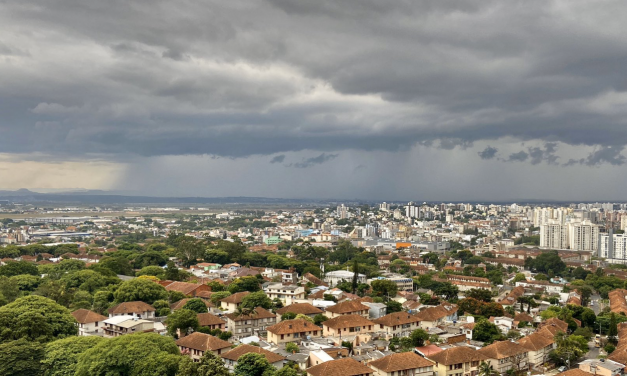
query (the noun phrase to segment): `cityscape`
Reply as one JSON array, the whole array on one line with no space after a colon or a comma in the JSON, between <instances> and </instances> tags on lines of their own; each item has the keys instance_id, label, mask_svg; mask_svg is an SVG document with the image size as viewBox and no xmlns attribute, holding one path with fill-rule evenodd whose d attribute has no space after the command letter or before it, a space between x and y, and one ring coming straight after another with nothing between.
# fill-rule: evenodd
<instances>
[{"instance_id":1,"label":"cityscape","mask_svg":"<svg viewBox=\"0 0 627 376\"><path fill-rule=\"evenodd\" d=\"M1 376L627 376L627 3L623 0L412 0L276 0L190 1L4 0L0 2L0 356Z\"/></svg>"}]
</instances>

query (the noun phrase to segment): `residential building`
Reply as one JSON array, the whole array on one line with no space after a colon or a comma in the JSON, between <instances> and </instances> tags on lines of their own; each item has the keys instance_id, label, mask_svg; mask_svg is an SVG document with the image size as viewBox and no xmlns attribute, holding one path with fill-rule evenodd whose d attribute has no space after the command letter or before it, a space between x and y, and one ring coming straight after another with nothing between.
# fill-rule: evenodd
<instances>
[{"instance_id":1,"label":"residential building","mask_svg":"<svg viewBox=\"0 0 627 376\"><path fill-rule=\"evenodd\" d=\"M194 283L182 282L162 281L160 284L164 286L167 291L177 291L182 293L187 296L196 297L199 293L204 291L207 292L212 290L208 285L204 284L196 284Z\"/></svg>"},{"instance_id":2,"label":"residential building","mask_svg":"<svg viewBox=\"0 0 627 376\"><path fill-rule=\"evenodd\" d=\"M624 264L627 263L627 234L616 234L610 233L608 234L601 234L599 243L598 256L606 259L610 262L619 262ZM627 214L623 218L627 219Z\"/></svg>"},{"instance_id":3,"label":"residential building","mask_svg":"<svg viewBox=\"0 0 627 376\"><path fill-rule=\"evenodd\" d=\"M587 359L579 363L579 369L583 371L588 372L594 375L603 376L622 376L624 373L625 365L608 359Z\"/></svg>"},{"instance_id":4,"label":"residential building","mask_svg":"<svg viewBox=\"0 0 627 376\"><path fill-rule=\"evenodd\" d=\"M397 312L388 314L380 318L372 320L377 326L377 331L383 331L386 335L396 337L403 336L407 336L414 330L420 328L420 318L416 315L405 312Z\"/></svg>"},{"instance_id":5,"label":"residential building","mask_svg":"<svg viewBox=\"0 0 627 376\"><path fill-rule=\"evenodd\" d=\"M363 304L357 300L346 300L327 308L325 315L330 318L338 317L344 315L359 315L365 318L369 318L369 309L371 308Z\"/></svg>"},{"instance_id":6,"label":"residential building","mask_svg":"<svg viewBox=\"0 0 627 376\"><path fill-rule=\"evenodd\" d=\"M251 292L245 291L246 292L241 292L233 294L221 300L220 301L221 307L227 311L233 312L237 310L237 308L241 305L243 298Z\"/></svg>"},{"instance_id":7,"label":"residential building","mask_svg":"<svg viewBox=\"0 0 627 376\"><path fill-rule=\"evenodd\" d=\"M232 333L235 339L236 338L246 337L266 330L269 326L273 325L277 322L277 318L275 314L261 307L257 307L250 315L241 315L237 313L231 313L226 315L228 328Z\"/></svg>"},{"instance_id":8,"label":"residential building","mask_svg":"<svg viewBox=\"0 0 627 376\"><path fill-rule=\"evenodd\" d=\"M508 341L498 341L478 350L478 352L487 357L495 371L503 375L509 370L513 368L517 373L528 368L528 349L525 347L514 342Z\"/></svg>"},{"instance_id":9,"label":"residential building","mask_svg":"<svg viewBox=\"0 0 627 376\"><path fill-rule=\"evenodd\" d=\"M274 283L268 285L264 287L264 291L268 297L272 300L277 299L277 298L283 302L283 304L288 305L292 304L299 300L304 300L306 296L305 288L301 286L279 283Z\"/></svg>"},{"instance_id":10,"label":"residential building","mask_svg":"<svg viewBox=\"0 0 627 376\"><path fill-rule=\"evenodd\" d=\"M294 313L295 315L302 314L307 316L313 318L318 314L323 314L323 311L309 303L293 303L277 310L276 311L278 321L281 321L280 317L284 314L288 312Z\"/></svg>"},{"instance_id":11,"label":"residential building","mask_svg":"<svg viewBox=\"0 0 627 376\"><path fill-rule=\"evenodd\" d=\"M489 360L488 358L473 348L465 346L460 346L447 349L428 356L427 358L435 363L434 368L438 376L476 376L478 373L478 368L481 361Z\"/></svg>"},{"instance_id":12,"label":"residential building","mask_svg":"<svg viewBox=\"0 0 627 376\"><path fill-rule=\"evenodd\" d=\"M528 350L528 361L531 367L540 367L549 360L548 355L556 346L551 332L540 330L518 340L518 344L524 347Z\"/></svg>"},{"instance_id":13,"label":"residential building","mask_svg":"<svg viewBox=\"0 0 627 376\"><path fill-rule=\"evenodd\" d=\"M319 337L323 334L321 328L306 320L302 319L295 319L293 320L285 320L278 323L267 328L268 342L278 344L289 342L298 342L304 339Z\"/></svg>"},{"instance_id":14,"label":"residential building","mask_svg":"<svg viewBox=\"0 0 627 376\"><path fill-rule=\"evenodd\" d=\"M210 329L219 329L224 331L226 324L224 320L210 313L198 313L197 315L200 327L206 327Z\"/></svg>"},{"instance_id":15,"label":"residential building","mask_svg":"<svg viewBox=\"0 0 627 376\"><path fill-rule=\"evenodd\" d=\"M210 351L219 356L228 352L231 348L231 343L210 335L198 332L193 333L181 338L176 341L176 344L179 348L181 355L189 355L196 363L200 360L206 351Z\"/></svg>"},{"instance_id":16,"label":"residential building","mask_svg":"<svg viewBox=\"0 0 627 376\"><path fill-rule=\"evenodd\" d=\"M352 281L354 274L353 272L341 270L336 270L338 271L334 271L326 273L324 277L324 281L331 287L335 287L338 284L344 281ZM366 283L367 281L365 274L358 274L357 283Z\"/></svg>"},{"instance_id":17,"label":"residential building","mask_svg":"<svg viewBox=\"0 0 627 376\"><path fill-rule=\"evenodd\" d=\"M325 336L338 337L342 338L342 335L353 335L363 333L375 332L375 323L367 319L360 315L353 315L344 315L333 318L323 322L323 332Z\"/></svg>"},{"instance_id":18,"label":"residential building","mask_svg":"<svg viewBox=\"0 0 627 376\"><path fill-rule=\"evenodd\" d=\"M249 353L255 353L263 355L268 361L271 364L278 369L282 368L283 365L286 358L274 352L269 351L257 346L242 344L231 350L221 355L228 369L232 371L237 364L238 359L242 356Z\"/></svg>"},{"instance_id":19,"label":"residential building","mask_svg":"<svg viewBox=\"0 0 627 376\"><path fill-rule=\"evenodd\" d=\"M146 319L155 318L155 308L148 304L144 302L140 301L134 301L132 302L127 302L121 303L107 310L109 317L124 316L130 315L137 318Z\"/></svg>"},{"instance_id":20,"label":"residential building","mask_svg":"<svg viewBox=\"0 0 627 376\"><path fill-rule=\"evenodd\" d=\"M351 358L343 358L329 361L313 366L307 369L307 376L373 376L373 370L359 362Z\"/></svg>"},{"instance_id":21,"label":"residential building","mask_svg":"<svg viewBox=\"0 0 627 376\"><path fill-rule=\"evenodd\" d=\"M100 323L101 323L108 318L95 312L85 309L79 309L72 312L72 316L76 319L79 333L78 334L79 336L96 335L103 332L100 329Z\"/></svg>"},{"instance_id":22,"label":"residential building","mask_svg":"<svg viewBox=\"0 0 627 376\"><path fill-rule=\"evenodd\" d=\"M104 324L102 328L104 337L117 337L122 335L146 332L155 332L155 322L131 316L132 315L118 315L107 319L102 322Z\"/></svg>"},{"instance_id":23,"label":"residential building","mask_svg":"<svg viewBox=\"0 0 627 376\"><path fill-rule=\"evenodd\" d=\"M456 305L446 303L440 304L442 305L426 308L418 312L416 315L420 320L420 328L425 329L433 328L439 325L445 321L453 321L457 320L457 313L458 309Z\"/></svg>"},{"instance_id":24,"label":"residential building","mask_svg":"<svg viewBox=\"0 0 627 376\"><path fill-rule=\"evenodd\" d=\"M377 360L372 361L367 365L374 370L374 376L430 376L434 376L434 363L413 352L403 352L389 355Z\"/></svg>"}]
</instances>

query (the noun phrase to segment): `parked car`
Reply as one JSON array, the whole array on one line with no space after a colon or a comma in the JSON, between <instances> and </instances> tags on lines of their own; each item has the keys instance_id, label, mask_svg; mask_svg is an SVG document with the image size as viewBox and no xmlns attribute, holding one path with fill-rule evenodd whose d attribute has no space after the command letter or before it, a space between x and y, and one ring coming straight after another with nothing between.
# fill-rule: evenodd
<instances>
[{"instance_id":1,"label":"parked car","mask_svg":"<svg viewBox=\"0 0 627 376\"><path fill-rule=\"evenodd\" d=\"M562 366L558 368L558 370L561 374L561 372L565 372L567 368L566 366Z\"/></svg>"}]
</instances>

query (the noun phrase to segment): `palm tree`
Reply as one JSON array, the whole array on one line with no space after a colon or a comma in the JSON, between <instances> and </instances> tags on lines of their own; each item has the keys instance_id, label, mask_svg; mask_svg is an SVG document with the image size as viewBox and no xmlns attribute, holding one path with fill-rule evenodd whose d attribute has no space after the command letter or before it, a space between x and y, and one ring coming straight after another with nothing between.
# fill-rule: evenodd
<instances>
[{"instance_id":1,"label":"palm tree","mask_svg":"<svg viewBox=\"0 0 627 376\"><path fill-rule=\"evenodd\" d=\"M236 317L245 316L252 316L257 314L256 308L252 308L244 307L240 305L236 310L234 313Z\"/></svg>"},{"instance_id":2,"label":"palm tree","mask_svg":"<svg viewBox=\"0 0 627 376\"><path fill-rule=\"evenodd\" d=\"M478 369L478 376L492 376L496 374L496 372L493 368L490 361L486 362L487 361L482 361L479 366Z\"/></svg>"}]
</instances>

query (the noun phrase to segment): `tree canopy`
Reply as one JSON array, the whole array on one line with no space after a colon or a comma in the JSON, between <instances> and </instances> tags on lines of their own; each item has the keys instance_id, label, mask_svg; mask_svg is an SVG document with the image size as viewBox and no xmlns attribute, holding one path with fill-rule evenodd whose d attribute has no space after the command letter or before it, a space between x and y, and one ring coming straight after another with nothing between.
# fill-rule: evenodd
<instances>
[{"instance_id":1,"label":"tree canopy","mask_svg":"<svg viewBox=\"0 0 627 376\"><path fill-rule=\"evenodd\" d=\"M158 283L145 279L136 278L124 282L120 285L114 294L115 302L118 303L133 301L141 301L150 304L157 300L168 300L168 293L166 289Z\"/></svg>"}]
</instances>

